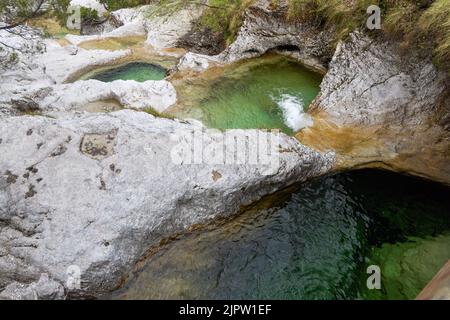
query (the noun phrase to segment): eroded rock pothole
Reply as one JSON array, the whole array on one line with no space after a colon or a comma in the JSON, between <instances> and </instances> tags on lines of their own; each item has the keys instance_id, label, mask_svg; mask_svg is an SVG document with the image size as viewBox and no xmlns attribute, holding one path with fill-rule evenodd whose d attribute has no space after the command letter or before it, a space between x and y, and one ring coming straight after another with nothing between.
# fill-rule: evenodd
<instances>
[{"instance_id":1,"label":"eroded rock pothole","mask_svg":"<svg viewBox=\"0 0 450 320\"><path fill-rule=\"evenodd\" d=\"M82 139L80 147L80 151L84 154L94 159L98 160L102 160L111 156L114 152L114 147L116 143L117 134L118 130L115 129L111 131L104 133L93 133L85 134Z\"/></svg>"}]
</instances>

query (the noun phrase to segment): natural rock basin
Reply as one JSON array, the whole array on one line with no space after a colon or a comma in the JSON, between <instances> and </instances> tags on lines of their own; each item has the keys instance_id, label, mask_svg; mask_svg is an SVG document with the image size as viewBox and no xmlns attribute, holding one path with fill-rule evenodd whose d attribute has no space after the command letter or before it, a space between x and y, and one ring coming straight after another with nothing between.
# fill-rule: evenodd
<instances>
[{"instance_id":1,"label":"natural rock basin","mask_svg":"<svg viewBox=\"0 0 450 320\"><path fill-rule=\"evenodd\" d=\"M105 82L111 82L115 80L134 80L140 82L144 82L150 80L163 80L166 76L166 70L162 67L158 65L142 62L132 62L127 64L98 71L95 71L82 78L85 79L94 79Z\"/></svg>"},{"instance_id":2,"label":"natural rock basin","mask_svg":"<svg viewBox=\"0 0 450 320\"><path fill-rule=\"evenodd\" d=\"M177 87L180 103L170 111L173 115L183 118L195 118L202 121L208 127L220 129L248 129L252 128L267 129L280 129L287 133L291 133L311 124L311 118L305 112L308 106L318 93L322 76L305 68L296 62L282 56L270 54L263 57L242 62L223 68L215 68Z\"/></svg>"},{"instance_id":3,"label":"natural rock basin","mask_svg":"<svg viewBox=\"0 0 450 320\"><path fill-rule=\"evenodd\" d=\"M321 179L295 190L268 197L235 219L205 230L190 233L167 245L148 260L146 265L127 286L113 297L121 299L180 298L221 298L225 299L256 298L289 299L413 299L444 264L450 255L450 204L448 188L416 179L380 171L358 171ZM367 290L366 285L368 265L379 265L382 271L381 290Z\"/></svg>"},{"instance_id":4,"label":"natural rock basin","mask_svg":"<svg viewBox=\"0 0 450 320\"><path fill-rule=\"evenodd\" d=\"M89 49L112 50L110 51L117 50L124 50L134 46L138 46L141 42L145 41L145 37L141 36L128 36L129 37L106 38L108 39L95 40L87 41L80 44L80 48Z\"/></svg>"}]
</instances>

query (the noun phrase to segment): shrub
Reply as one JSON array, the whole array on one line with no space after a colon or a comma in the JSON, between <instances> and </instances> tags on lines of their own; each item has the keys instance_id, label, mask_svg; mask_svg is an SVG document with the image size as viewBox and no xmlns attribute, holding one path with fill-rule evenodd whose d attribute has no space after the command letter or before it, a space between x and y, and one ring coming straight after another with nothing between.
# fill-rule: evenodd
<instances>
[{"instance_id":1,"label":"shrub","mask_svg":"<svg viewBox=\"0 0 450 320\"><path fill-rule=\"evenodd\" d=\"M344 39L349 33L358 28L364 27L367 18L366 9L372 4L379 5L382 11L383 27L383 35L395 38L401 42L402 47L407 48L413 46L417 48L432 49L434 54L434 60L437 65L450 70L450 0L379 0L375 1L361 0L346 1L336 0L289 0L289 9L288 18L316 24L321 27L327 27L335 31L335 41ZM381 34L376 30L371 32Z\"/></svg>"},{"instance_id":2,"label":"shrub","mask_svg":"<svg viewBox=\"0 0 450 320\"><path fill-rule=\"evenodd\" d=\"M55 14L61 26L65 26L67 22L68 16L67 10L70 4L71 0L53 0L52 3ZM94 22L100 20L100 18L97 11L86 7L81 7L80 13L82 22Z\"/></svg>"},{"instance_id":3,"label":"shrub","mask_svg":"<svg viewBox=\"0 0 450 320\"><path fill-rule=\"evenodd\" d=\"M99 2L103 4L104 4L107 9L107 10L112 11L117 10L123 8L133 7L141 5L148 4L153 1L149 0L100 0Z\"/></svg>"},{"instance_id":4,"label":"shrub","mask_svg":"<svg viewBox=\"0 0 450 320\"><path fill-rule=\"evenodd\" d=\"M222 32L228 45L235 39L237 32L238 32L243 21L245 9L253 3L253 0L209 0L207 4L208 5L199 21L201 27L209 28L216 32Z\"/></svg>"},{"instance_id":5,"label":"shrub","mask_svg":"<svg viewBox=\"0 0 450 320\"><path fill-rule=\"evenodd\" d=\"M436 64L450 70L450 0L436 0L422 15L419 20L419 26L420 26L422 35L433 41L434 52L434 56Z\"/></svg>"}]
</instances>

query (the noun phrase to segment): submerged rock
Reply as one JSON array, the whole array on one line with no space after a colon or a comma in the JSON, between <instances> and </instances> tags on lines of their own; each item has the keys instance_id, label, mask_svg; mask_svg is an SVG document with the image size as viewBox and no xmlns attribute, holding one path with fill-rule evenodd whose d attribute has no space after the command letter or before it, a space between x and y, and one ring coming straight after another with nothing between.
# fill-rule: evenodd
<instances>
[{"instance_id":1,"label":"submerged rock","mask_svg":"<svg viewBox=\"0 0 450 320\"><path fill-rule=\"evenodd\" d=\"M223 141L224 134L205 132L203 126L154 117L142 112L125 110L108 114L82 115L56 119L33 116L9 117L0 119L0 200L0 288L4 288L3 297L29 297L30 292L38 292L38 297L61 297L61 286L72 295L96 295L114 289L151 246L158 245L160 240L193 225L238 212L241 206L248 205L264 196L290 184L323 174L332 166L333 154L323 155L301 145L293 138L280 134L276 146L280 163L268 173L266 165L244 161L227 163L203 161L180 157L180 149L193 153L196 144L190 144L189 139L196 131L200 136L205 150L219 150L224 146L232 151L230 160L249 150L235 150L234 142L242 138L246 139L256 134L269 134L255 130L231 130L233 138ZM69 285L72 270L80 270L80 287ZM39 280L43 274L48 275L48 281Z\"/></svg>"},{"instance_id":2,"label":"submerged rock","mask_svg":"<svg viewBox=\"0 0 450 320\"><path fill-rule=\"evenodd\" d=\"M194 24L191 30L187 33L180 37L176 44L177 47L181 47L186 49L192 52L200 54L215 55L219 54L226 49L226 42L223 33L215 31L210 28L205 28L196 24Z\"/></svg>"},{"instance_id":3,"label":"submerged rock","mask_svg":"<svg viewBox=\"0 0 450 320\"><path fill-rule=\"evenodd\" d=\"M98 15L104 15L107 11L104 5L102 4L97 0L71 0L70 2L70 6L77 6L87 8L96 11Z\"/></svg>"}]
</instances>

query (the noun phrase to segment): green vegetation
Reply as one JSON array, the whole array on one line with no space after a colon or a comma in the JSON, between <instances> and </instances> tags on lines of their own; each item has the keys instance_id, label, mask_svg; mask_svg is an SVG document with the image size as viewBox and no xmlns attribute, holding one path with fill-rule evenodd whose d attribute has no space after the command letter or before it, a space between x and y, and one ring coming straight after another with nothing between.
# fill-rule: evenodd
<instances>
[{"instance_id":1,"label":"green vegetation","mask_svg":"<svg viewBox=\"0 0 450 320\"><path fill-rule=\"evenodd\" d=\"M174 118L174 117L166 113L162 112L160 112L151 107L144 109L143 111L155 117L162 118L170 119L173 120Z\"/></svg>"},{"instance_id":2,"label":"green vegetation","mask_svg":"<svg viewBox=\"0 0 450 320\"><path fill-rule=\"evenodd\" d=\"M40 28L43 32L43 36L47 38L51 38L60 39L64 38L68 34L79 34L79 30L69 30L65 24L60 23L60 19L55 19L55 13L50 11L32 19L28 23L29 25L36 28Z\"/></svg>"},{"instance_id":3,"label":"green vegetation","mask_svg":"<svg viewBox=\"0 0 450 320\"><path fill-rule=\"evenodd\" d=\"M351 32L359 28L364 28L368 17L366 10L372 4L378 5L382 11L382 32L376 30L368 32L375 36L382 35L398 40L403 48L413 47L433 51L435 64L450 71L450 0L356 0L352 1L332 0L288 0L288 6L287 20L305 22L334 31L335 37L335 43L346 38ZM178 10L189 4L203 5L206 7L199 21L199 27L208 28L216 32L222 32L228 45L234 40L243 20L245 9L255 2L252 0L209 0L205 1L187 0L159 0L159 5L155 12L161 14ZM273 9L277 8L280 0L272 0L271 5Z\"/></svg>"},{"instance_id":4,"label":"green vegetation","mask_svg":"<svg viewBox=\"0 0 450 320\"><path fill-rule=\"evenodd\" d=\"M376 30L368 32L374 36L381 35L386 36L400 42L402 48L409 48L413 47L433 52L434 61L437 66L450 70L450 0L354 0L350 1L332 0L288 0L288 12L286 18L295 21L305 22L334 31L336 43L344 39L355 29L364 28L367 18L366 11L369 5L374 4L380 6L382 13L382 32ZM198 22L198 27L207 28L215 32L221 33L228 45L234 40L243 20L245 10L256 0L100 0L109 11L146 4L158 5L150 11L149 15L173 13L189 5L205 6L204 11ZM9 23L17 23L29 17L39 0L2 0L0 4L0 14L8 17ZM67 17L66 10L71 0L52 0L54 10L60 22L65 25ZM100 19L95 11L87 9L82 9L82 17L83 21ZM272 0L271 5L274 9L279 7L280 0Z\"/></svg>"},{"instance_id":5,"label":"green vegetation","mask_svg":"<svg viewBox=\"0 0 450 320\"><path fill-rule=\"evenodd\" d=\"M158 1L152 1L158 3L158 5L148 11L148 16L150 17L154 16L169 15L175 13L180 10L184 8L188 5L194 1L188 0L160 0Z\"/></svg>"},{"instance_id":6,"label":"green vegetation","mask_svg":"<svg viewBox=\"0 0 450 320\"><path fill-rule=\"evenodd\" d=\"M0 25L0 30L13 28L26 23L30 19L39 15L44 4L45 0L2 0L0 3L0 14L2 25Z\"/></svg>"},{"instance_id":7,"label":"green vegetation","mask_svg":"<svg viewBox=\"0 0 450 320\"><path fill-rule=\"evenodd\" d=\"M233 41L243 21L245 9L252 4L255 0L160 0L158 1L150 1L150 3L158 3L158 6L149 11L149 16L160 15L174 13L190 5L201 6L206 7L198 22L198 28L208 28L215 32L219 32L223 34L225 41L229 44Z\"/></svg>"},{"instance_id":8,"label":"green vegetation","mask_svg":"<svg viewBox=\"0 0 450 320\"><path fill-rule=\"evenodd\" d=\"M132 7L148 4L156 1L148 0L100 0L99 2L103 4L110 11L119 10L117 9Z\"/></svg>"},{"instance_id":9,"label":"green vegetation","mask_svg":"<svg viewBox=\"0 0 450 320\"><path fill-rule=\"evenodd\" d=\"M253 0L208 0L208 6L200 19L200 26L208 28L216 32L222 32L227 43L229 44L234 41L236 35L241 25L242 25L245 9L253 3Z\"/></svg>"},{"instance_id":10,"label":"green vegetation","mask_svg":"<svg viewBox=\"0 0 450 320\"><path fill-rule=\"evenodd\" d=\"M338 0L289 0L289 9L288 18L313 23L321 27L326 27L335 31L336 42L345 38L349 33L358 28L364 27L367 20L366 8L373 3L381 7L383 23L382 22L383 34L376 30L370 32L375 35L380 34L396 39L401 42L402 47L407 48L413 46L417 48L429 49L433 50L435 64L450 71L450 0L357 0L350 2L346 2Z\"/></svg>"},{"instance_id":11,"label":"green vegetation","mask_svg":"<svg viewBox=\"0 0 450 320\"><path fill-rule=\"evenodd\" d=\"M437 0L420 16L419 23L424 38L431 38L434 42L434 55L436 63L443 66L449 70L450 70L450 0Z\"/></svg>"},{"instance_id":12,"label":"green vegetation","mask_svg":"<svg viewBox=\"0 0 450 320\"><path fill-rule=\"evenodd\" d=\"M103 4L108 11L109 12L123 8L132 7L147 4L153 2L150 0L99 0L99 2ZM59 21L61 25L65 25L68 17L67 9L69 6L71 0L53 0L52 4L55 14ZM99 17L97 11L87 8L81 7L81 17L82 21L87 22L91 21L93 22L98 21L107 17L108 13L107 12L105 17Z\"/></svg>"}]
</instances>

